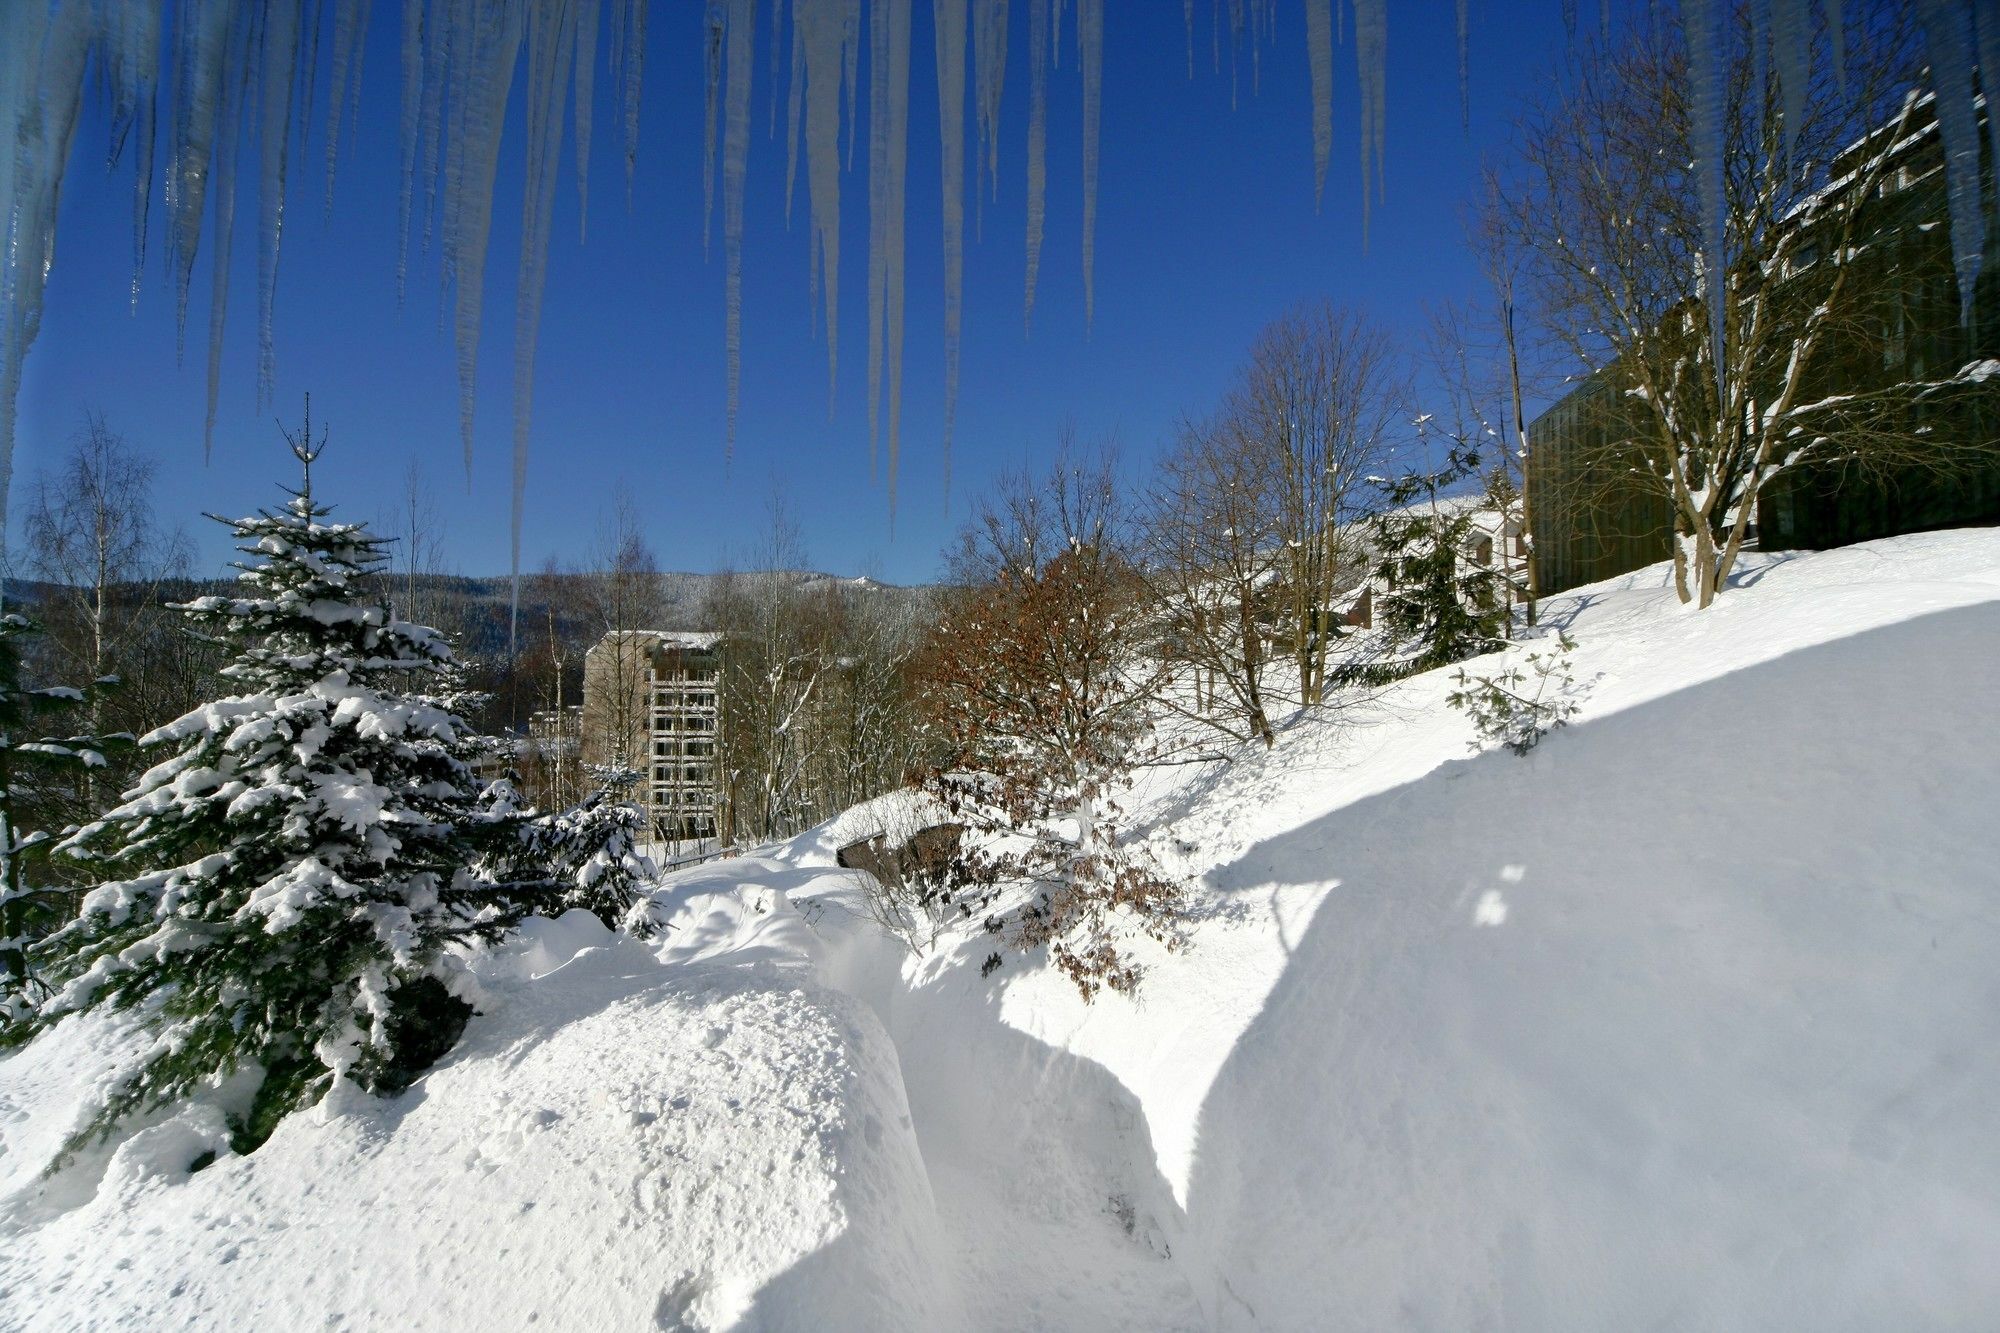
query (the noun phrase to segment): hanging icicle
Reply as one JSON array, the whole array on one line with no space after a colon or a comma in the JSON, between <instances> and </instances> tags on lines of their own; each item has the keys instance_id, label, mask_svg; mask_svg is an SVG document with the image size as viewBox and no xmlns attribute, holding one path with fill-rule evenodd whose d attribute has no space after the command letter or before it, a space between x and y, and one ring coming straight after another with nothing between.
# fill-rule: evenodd
<instances>
[{"instance_id":1,"label":"hanging icicle","mask_svg":"<svg viewBox=\"0 0 2000 1333\"><path fill-rule=\"evenodd\" d=\"M904 306L904 244L911 16L909 0L870 0L870 99L869 406L871 469L874 461L886 378L888 456L886 474L890 507L893 516L899 455Z\"/></svg>"},{"instance_id":2,"label":"hanging icicle","mask_svg":"<svg viewBox=\"0 0 2000 1333\"><path fill-rule=\"evenodd\" d=\"M257 400L261 408L271 401L275 385L275 348L273 329L282 229L290 128L294 117L293 95L299 36L297 9L282 3L267 6L264 12L260 74L261 92L258 263L258 357Z\"/></svg>"},{"instance_id":3,"label":"hanging icicle","mask_svg":"<svg viewBox=\"0 0 2000 1333\"><path fill-rule=\"evenodd\" d=\"M1099 169L1103 47L1104 0L1079 0L1077 23L1079 55L1083 87L1083 211L1082 272L1087 330L1094 321L1094 281L1095 239Z\"/></svg>"},{"instance_id":4,"label":"hanging icicle","mask_svg":"<svg viewBox=\"0 0 2000 1333\"><path fill-rule=\"evenodd\" d=\"M1683 13L1692 85L1692 131L1703 238L1703 289L1710 321L1711 354L1716 380L1718 411L1729 412L1724 365L1725 314L1729 263L1726 247L1724 176L1724 127L1727 63L1723 47L1727 0L1683 0Z\"/></svg>"},{"instance_id":5,"label":"hanging icicle","mask_svg":"<svg viewBox=\"0 0 2000 1333\"><path fill-rule=\"evenodd\" d=\"M1972 7L1953 0L1917 0L1917 9L1936 92L1937 119L1945 157L1950 238L1961 303L1961 323L1969 324L1976 282L1981 264L1984 227L1979 137L1974 91L1974 44Z\"/></svg>"},{"instance_id":6,"label":"hanging icicle","mask_svg":"<svg viewBox=\"0 0 2000 1333\"><path fill-rule=\"evenodd\" d=\"M979 161L984 163L990 180L990 187L997 197L998 174L999 120L1008 44L1008 0L976 0L974 31L976 120L978 129ZM983 196L975 189L981 200L980 214L983 222Z\"/></svg>"},{"instance_id":7,"label":"hanging icicle","mask_svg":"<svg viewBox=\"0 0 2000 1333\"><path fill-rule=\"evenodd\" d=\"M751 84L753 66L756 0L729 0L727 15L727 77L723 177L725 248L726 462L732 458L740 396L742 301L742 242L744 226L744 195L750 134Z\"/></svg>"},{"instance_id":8,"label":"hanging icicle","mask_svg":"<svg viewBox=\"0 0 2000 1333\"><path fill-rule=\"evenodd\" d=\"M588 197L588 178L595 95L595 59L601 0L576 0L573 77L575 90L573 115L574 147L578 201L578 241L583 244L587 231Z\"/></svg>"},{"instance_id":9,"label":"hanging icicle","mask_svg":"<svg viewBox=\"0 0 2000 1333\"><path fill-rule=\"evenodd\" d=\"M331 215L343 113L358 133L359 99L363 58L371 0L335 0L335 28L326 128L326 176L324 208L327 216Z\"/></svg>"},{"instance_id":10,"label":"hanging icicle","mask_svg":"<svg viewBox=\"0 0 2000 1333\"><path fill-rule=\"evenodd\" d=\"M527 165L523 193L522 229L516 291L513 385L513 449L510 518L510 645L518 640L520 554L533 402L533 373L559 169L565 98L573 71L577 11L566 6L544 5L534 7L527 29Z\"/></svg>"},{"instance_id":11,"label":"hanging icicle","mask_svg":"<svg viewBox=\"0 0 2000 1333\"><path fill-rule=\"evenodd\" d=\"M859 0L795 0L794 18L803 48L806 87L804 129L811 214L810 242L812 286L815 294L823 290L828 358L828 412L832 416L837 378L839 313L841 131L843 99L859 35Z\"/></svg>"},{"instance_id":12,"label":"hanging icicle","mask_svg":"<svg viewBox=\"0 0 2000 1333\"><path fill-rule=\"evenodd\" d=\"M1456 25L1458 76L1461 101L1462 128L1469 129L1469 0L1456 0Z\"/></svg>"},{"instance_id":13,"label":"hanging icicle","mask_svg":"<svg viewBox=\"0 0 2000 1333\"><path fill-rule=\"evenodd\" d=\"M134 145L133 272L130 287L130 304L136 310L143 270L152 190L161 15L150 5L130 5L122 7L111 20L114 25L107 35L107 64L113 99L111 137L106 163L115 167L129 138Z\"/></svg>"},{"instance_id":14,"label":"hanging icicle","mask_svg":"<svg viewBox=\"0 0 2000 1333\"><path fill-rule=\"evenodd\" d=\"M1332 110L1334 66L1332 7L1336 0L1306 0L1305 8L1307 49L1311 80L1313 113L1312 130L1314 153L1314 196L1316 209L1321 206L1332 146Z\"/></svg>"},{"instance_id":15,"label":"hanging icicle","mask_svg":"<svg viewBox=\"0 0 2000 1333\"><path fill-rule=\"evenodd\" d=\"M1046 193L1046 140L1048 71L1050 56L1050 0L1029 0L1030 12L1029 36L1030 112L1027 155L1026 264L1024 326L1031 326L1045 219Z\"/></svg>"},{"instance_id":16,"label":"hanging icicle","mask_svg":"<svg viewBox=\"0 0 2000 1333\"><path fill-rule=\"evenodd\" d=\"M1769 0L1772 61L1780 84L1784 139L1788 156L1796 142L1803 118L1811 63L1810 0Z\"/></svg>"},{"instance_id":17,"label":"hanging icicle","mask_svg":"<svg viewBox=\"0 0 2000 1333\"><path fill-rule=\"evenodd\" d=\"M178 349L184 349L193 264L206 239L210 283L207 435L214 431L239 179L256 200L258 400L275 389L274 323L292 138L308 135L323 31L327 38L326 193L330 203L343 145L354 143L371 0L67 0L12 0L0 12L0 197L10 201L0 265L0 498L4 498L23 361L38 329L60 191L88 71L95 67L106 91L113 163L132 145L134 301L148 244L156 138L164 132L164 221ZM580 233L586 225L598 31L608 3L608 59L622 131L629 204L636 162L649 0L402 0L397 285L402 294L418 207L424 248L439 238L440 297L449 307L459 380L461 431L469 474L486 254L508 96L526 50L528 133L521 260L516 295L515 434L518 487L531 421L533 365L568 84L575 84L574 145ZM772 69L789 22L792 76L787 157L787 217L803 148L811 204L809 300L825 291L830 411L837 377L841 135L852 167L862 12L859 0L771 0ZM876 450L886 392L892 498L900 441L910 0L869 0L870 436ZM946 262L947 443L954 427L963 302L966 52L970 45L977 146L972 167L997 194L1001 97L1008 51L1009 0L936 0ZM750 86L755 65L756 0L710 0L673 8L678 40L699 32L706 64L704 236L712 229L716 145L723 151L730 438L740 397L741 275ZM1955 272L1967 303L1985 258L1975 66L2000 69L2000 10L1984 0L1918 0L1938 92ZM1720 204L1725 0L1682 0L1690 50L1703 245L1719 374L1728 258ZM1046 221L1049 71L1058 63L1066 0L1031 0L1024 321L1032 321ZM1365 227L1385 174L1387 0L1353 0ZM1812 0L1757 0L1757 56L1776 78L1788 146L1796 135L1812 65ZM1083 279L1086 320L1093 319L1104 0L1078 0L1075 24L1083 92ZM1317 202L1330 154L1333 42L1344 42L1347 12L1334 0L1305 0ZM1232 52L1232 92L1247 36L1254 82L1279 12L1274 0L1213 0L1212 51L1218 72L1225 25ZM1842 0L1821 0L1835 77L1844 80L1847 41ZM1462 120L1469 117L1467 0L1457 0ZM1182 1L1187 66L1193 63L1193 0ZM1575 25L1576 0L1562 0L1565 23ZM2000 157L2000 116L1987 126Z\"/></svg>"},{"instance_id":18,"label":"hanging icicle","mask_svg":"<svg viewBox=\"0 0 2000 1333\"><path fill-rule=\"evenodd\" d=\"M1361 163L1364 245L1369 227L1371 184L1379 197L1382 188L1386 87L1386 0L1355 0L1355 45L1361 106Z\"/></svg>"},{"instance_id":19,"label":"hanging icicle","mask_svg":"<svg viewBox=\"0 0 2000 1333\"><path fill-rule=\"evenodd\" d=\"M933 18L940 133L943 244L944 394L942 461L947 494L949 488L950 450L955 419L962 323L966 119L965 114L968 47L968 0L933 0Z\"/></svg>"}]
</instances>

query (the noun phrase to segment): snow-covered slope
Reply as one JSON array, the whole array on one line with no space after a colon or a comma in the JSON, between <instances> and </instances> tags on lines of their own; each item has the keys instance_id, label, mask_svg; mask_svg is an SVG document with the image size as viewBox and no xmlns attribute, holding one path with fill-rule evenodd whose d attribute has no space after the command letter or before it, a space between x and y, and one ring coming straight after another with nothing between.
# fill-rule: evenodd
<instances>
[{"instance_id":1,"label":"snow-covered slope","mask_svg":"<svg viewBox=\"0 0 2000 1333\"><path fill-rule=\"evenodd\" d=\"M2000 1090L2000 532L1929 534L1800 558L1758 557L1711 611L1680 610L1657 569L1557 598L1544 620L1571 629L1584 712L1527 757L1470 753L1442 676L1409 681L1341 717L1304 719L1227 765L1153 774L1135 804L1139 831L1201 887L1195 949L1155 959L1140 998L1083 1005L1061 978L1016 958L986 977L983 934L907 963L866 920L832 849L895 814L866 806L760 860L714 863L671 878L680 927L657 953L566 918L483 965L493 998L459 1050L402 1099L347 1100L290 1122L255 1156L185 1172L206 1139L198 1112L48 1183L33 1175L68 1125L106 1034L77 1022L0 1064L0 1327L253 1326L663 1328L1951 1328L1987 1325L2000 1305L2000 1166L1991 1113Z\"/></svg>"}]
</instances>

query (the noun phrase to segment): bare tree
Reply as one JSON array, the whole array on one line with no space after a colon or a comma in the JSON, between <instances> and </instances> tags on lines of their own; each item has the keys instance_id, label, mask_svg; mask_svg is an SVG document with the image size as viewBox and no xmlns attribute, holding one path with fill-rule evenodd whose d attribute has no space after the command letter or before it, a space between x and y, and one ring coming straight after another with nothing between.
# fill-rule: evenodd
<instances>
[{"instance_id":1,"label":"bare tree","mask_svg":"<svg viewBox=\"0 0 2000 1333\"><path fill-rule=\"evenodd\" d=\"M1284 554L1289 636L1301 702L1315 706L1325 699L1327 649L1336 634L1335 595L1365 567L1365 556L1354 544L1354 527L1375 494L1365 480L1380 469L1392 451L1393 432L1408 397L1403 375L1387 336L1360 313L1325 300L1304 304L1270 324L1260 335L1222 411L1241 448L1271 450L1277 494L1277 536Z\"/></svg>"},{"instance_id":2,"label":"bare tree","mask_svg":"<svg viewBox=\"0 0 2000 1333\"><path fill-rule=\"evenodd\" d=\"M1233 737L1275 743L1269 712L1271 646L1281 631L1285 609L1284 577L1290 568L1281 515L1283 453L1242 435L1233 416L1182 423L1176 448L1161 462L1149 488L1142 520L1144 573L1150 602L1163 621L1159 638L1162 655L1187 667L1191 715Z\"/></svg>"},{"instance_id":3,"label":"bare tree","mask_svg":"<svg viewBox=\"0 0 2000 1333\"><path fill-rule=\"evenodd\" d=\"M90 680L130 671L138 663L136 650L160 623L159 592L164 582L185 573L189 547L183 532L164 532L155 525L151 490L156 466L110 427L102 412L87 412L58 470L37 475L30 492L25 525L27 570L50 588L42 611L47 646L55 652L61 673ZM104 699L94 695L88 722L93 731L104 729Z\"/></svg>"},{"instance_id":4,"label":"bare tree","mask_svg":"<svg viewBox=\"0 0 2000 1333\"><path fill-rule=\"evenodd\" d=\"M823 608L814 607L797 582L806 560L801 532L780 493L767 502L767 529L749 558L750 572L729 572L712 588L706 613L711 626L726 636L719 695L722 713L721 770L730 789L729 810L736 835L766 840L805 828L822 807L808 785L815 738L814 718L834 661Z\"/></svg>"},{"instance_id":5,"label":"bare tree","mask_svg":"<svg viewBox=\"0 0 2000 1333\"><path fill-rule=\"evenodd\" d=\"M1657 31L1634 30L1614 46L1584 44L1521 125L1519 165L1489 216L1541 328L1573 365L1600 379L1609 405L1608 440L1588 464L1606 486L1639 487L1665 499L1675 516L1674 569L1680 597L1706 607L1723 587L1740 552L1762 490L1785 469L1831 458L1874 472L1953 465L1946 440L1911 429L1862 429L1829 381L1839 357L1878 341L1880 295L1907 250L1894 233L1915 233L1896 197L1923 141L1919 48L1907 4L1871 6L1867 24L1853 27L1844 80L1823 45L1814 50L1804 86L1787 89L1756 55L1754 6L1744 3L1727 14L1719 256L1707 232L1686 47L1677 14L1663 10ZM1902 386L1901 401L1953 390L1960 376Z\"/></svg>"},{"instance_id":6,"label":"bare tree","mask_svg":"<svg viewBox=\"0 0 2000 1333\"><path fill-rule=\"evenodd\" d=\"M452 610L441 593L440 581L451 572L446 556L446 526L435 505L420 466L412 460L404 475L398 508L377 524L377 531L394 535L388 574L388 598L396 615L405 620L442 629Z\"/></svg>"}]
</instances>

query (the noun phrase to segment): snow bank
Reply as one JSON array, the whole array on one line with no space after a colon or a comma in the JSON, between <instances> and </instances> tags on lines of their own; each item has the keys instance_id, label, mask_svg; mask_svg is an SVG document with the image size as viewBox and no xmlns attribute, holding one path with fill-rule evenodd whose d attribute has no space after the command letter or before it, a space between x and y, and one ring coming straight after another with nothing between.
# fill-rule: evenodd
<instances>
[{"instance_id":1,"label":"snow bank","mask_svg":"<svg viewBox=\"0 0 2000 1333\"><path fill-rule=\"evenodd\" d=\"M837 846L921 816L908 797L871 803L760 858L718 861L667 877L653 903L675 926L655 948L615 939L582 914L537 924L479 968L489 998L458 1051L401 1099L348 1098L287 1122L255 1156L187 1169L218 1141L226 1091L43 1183L35 1177L118 1042L93 1015L0 1062L0 1328L113 1325L820 1329L1977 1327L2000 1305L2000 1157L1990 1126L2000 1095L2000 758L2000 532L1936 533L1799 558L1758 556L1711 611L1681 610L1657 568L1551 600L1544 624L1572 632L1584 712L1526 757L1468 753L1469 721L1443 706L1445 672L1409 681L1342 715L1302 718L1228 765L1156 772L1134 797L1130 824L1162 862L1196 880L1196 948L1151 956L1143 991L1083 1006L1064 979L1019 957L982 976L996 941L977 931L912 960L868 922Z\"/></svg>"},{"instance_id":2,"label":"snow bank","mask_svg":"<svg viewBox=\"0 0 2000 1333\"><path fill-rule=\"evenodd\" d=\"M15 1134L38 1120L18 1112L6 1122L10 1220L0 1223L0 1325L29 1329L111 1327L295 1328L339 1323L372 1328L931 1328L952 1322L935 1249L931 1202L891 1046L865 1006L812 982L804 957L765 926L783 895L758 889L727 912L712 894L690 894L671 963L577 914L532 929L515 952L488 965L489 1012L474 1020L460 1049L401 1098L335 1095L317 1111L293 1117L251 1158L226 1157L190 1176L187 1165L212 1145L212 1108L128 1142L121 1154L144 1153L146 1169L113 1170L93 1192L50 1211L47 1186L22 1181L17 1158L44 1160L49 1132ZM13 1090L60 1080L45 1064L76 1056L59 1032L0 1063L0 1083Z\"/></svg>"}]
</instances>

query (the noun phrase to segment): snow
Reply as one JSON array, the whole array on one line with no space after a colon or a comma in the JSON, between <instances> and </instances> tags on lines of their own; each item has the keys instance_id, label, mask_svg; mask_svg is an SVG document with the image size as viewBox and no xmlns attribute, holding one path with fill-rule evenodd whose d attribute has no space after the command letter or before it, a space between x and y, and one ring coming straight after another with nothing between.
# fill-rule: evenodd
<instances>
[{"instance_id":1,"label":"snow","mask_svg":"<svg viewBox=\"0 0 2000 1333\"><path fill-rule=\"evenodd\" d=\"M573 912L474 960L480 1010L460 1047L401 1098L343 1096L286 1122L258 1153L186 1169L219 1144L229 1088L44 1182L35 1176L118 1050L117 1017L84 1015L0 1062L0 1283L19 1328L262 1325L871 1328L1968 1327L2000 1305L2000 1164L1989 1121L2000 1087L2000 926L1991 789L2000 732L2000 531L1910 536L1827 553L1752 554L1712 609L1682 609L1664 565L1547 600L1542 623L1570 634L1584 711L1526 756L1466 752L1470 721L1441 705L1450 672L1414 677L1335 717L1297 719L1224 765L1156 770L1132 793L1126 822L1164 865L1197 881L1194 948L1174 956L1137 944L1149 972L1137 997L1084 1004L1055 972L1016 955L982 976L994 939L975 928L914 959L879 933L834 854L846 841L930 817L907 793L869 803L790 843L668 875L654 901L672 929L642 945Z\"/></svg>"}]
</instances>

